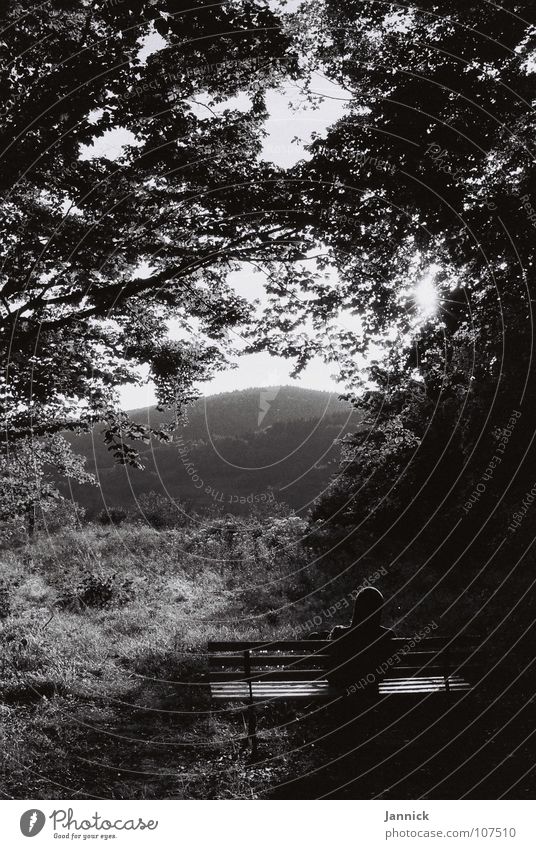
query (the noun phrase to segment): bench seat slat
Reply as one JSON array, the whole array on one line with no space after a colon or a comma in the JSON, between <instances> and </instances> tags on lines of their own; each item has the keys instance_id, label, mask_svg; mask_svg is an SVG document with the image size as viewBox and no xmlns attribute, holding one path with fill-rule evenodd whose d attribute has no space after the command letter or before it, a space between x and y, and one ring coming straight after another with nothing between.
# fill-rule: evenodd
<instances>
[{"instance_id":1,"label":"bench seat slat","mask_svg":"<svg viewBox=\"0 0 536 849\"><path fill-rule=\"evenodd\" d=\"M391 686L403 686L409 683L410 684L416 686L424 686L431 683L440 683L444 685L446 679L442 676L414 676L416 677L393 678L389 677L380 682L380 687L384 684L388 684ZM462 683L466 680L460 676L449 676L448 681L450 687L458 683Z\"/></svg>"},{"instance_id":2,"label":"bench seat slat","mask_svg":"<svg viewBox=\"0 0 536 849\"><path fill-rule=\"evenodd\" d=\"M438 679L434 681L423 682L422 684L416 682L416 679L410 679L402 684L398 682L384 681L379 686L379 695L386 694L430 692L448 692L443 679ZM466 691L470 689L469 683L464 681L458 682L449 682L449 688L450 692Z\"/></svg>"},{"instance_id":3,"label":"bench seat slat","mask_svg":"<svg viewBox=\"0 0 536 849\"><path fill-rule=\"evenodd\" d=\"M315 699L319 697L334 698L343 694L341 689L331 687L327 681L307 682L297 685L293 682L256 682L252 683L253 699L259 699L286 700L308 698ZM379 686L379 695L425 695L431 693L446 692L444 678L427 679L429 680L408 679L404 682L388 680L382 681ZM236 683L214 683L211 687L213 699L232 700L243 700L249 698L249 685ZM452 692L466 692L470 687L469 683L463 680L450 681L449 685Z\"/></svg>"},{"instance_id":4,"label":"bench seat slat","mask_svg":"<svg viewBox=\"0 0 536 849\"><path fill-rule=\"evenodd\" d=\"M326 677L310 678L297 680L290 676L285 677L283 672L282 677L274 678L231 679L215 680L211 681L211 689L229 689L235 687L249 693L249 684L251 680L252 687L265 685L270 686L285 683L290 684L297 689L301 687L315 686L329 682ZM380 688L387 686L394 687L412 686L419 687L439 684L444 688L445 680L443 676L412 676L397 678L385 678L378 683ZM449 687L468 684L467 680L459 676L448 676Z\"/></svg>"},{"instance_id":5,"label":"bench seat slat","mask_svg":"<svg viewBox=\"0 0 536 849\"><path fill-rule=\"evenodd\" d=\"M292 683L274 682L266 684L254 683L252 687L254 699L276 699L285 700L306 698L311 699L321 697L334 697L340 691L331 689L327 681L324 681L297 687ZM212 685L212 699L231 699L243 700L249 698L249 686L226 685Z\"/></svg>"}]
</instances>

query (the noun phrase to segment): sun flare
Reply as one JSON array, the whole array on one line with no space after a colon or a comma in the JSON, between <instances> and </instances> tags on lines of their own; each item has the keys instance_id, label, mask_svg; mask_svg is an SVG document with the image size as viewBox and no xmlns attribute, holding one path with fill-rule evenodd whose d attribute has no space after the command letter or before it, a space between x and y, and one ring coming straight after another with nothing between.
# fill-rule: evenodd
<instances>
[{"instance_id":1,"label":"sun flare","mask_svg":"<svg viewBox=\"0 0 536 849\"><path fill-rule=\"evenodd\" d=\"M434 283L434 275L428 274L415 286L414 293L414 298L419 312L421 316L430 316L436 313L439 305L439 298L437 289Z\"/></svg>"}]
</instances>

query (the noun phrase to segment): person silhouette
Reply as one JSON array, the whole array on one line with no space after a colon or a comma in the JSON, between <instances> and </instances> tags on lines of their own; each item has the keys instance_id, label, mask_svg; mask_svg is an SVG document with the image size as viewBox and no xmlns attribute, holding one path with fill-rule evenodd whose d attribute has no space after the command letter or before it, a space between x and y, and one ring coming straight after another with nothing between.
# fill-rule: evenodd
<instances>
[{"instance_id":1,"label":"person silhouette","mask_svg":"<svg viewBox=\"0 0 536 849\"><path fill-rule=\"evenodd\" d=\"M331 669L328 677L333 686L346 689L347 695L358 694L366 691L368 695L377 694L379 682L384 674L380 668L391 654L391 641L394 636L393 631L381 625L382 610L384 605L383 594L376 588L369 586L360 590L356 597L351 624L347 626L337 626L332 629L329 638L333 645L330 649Z\"/></svg>"}]
</instances>

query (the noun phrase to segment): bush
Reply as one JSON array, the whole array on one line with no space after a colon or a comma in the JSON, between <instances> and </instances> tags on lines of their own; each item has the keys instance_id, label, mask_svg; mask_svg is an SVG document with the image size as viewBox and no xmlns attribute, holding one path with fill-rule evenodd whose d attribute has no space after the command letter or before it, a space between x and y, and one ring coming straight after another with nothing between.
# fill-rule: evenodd
<instances>
[{"instance_id":1,"label":"bush","mask_svg":"<svg viewBox=\"0 0 536 849\"><path fill-rule=\"evenodd\" d=\"M189 515L184 506L159 493L152 491L140 494L137 501L137 511L139 518L157 530L168 528L182 527L188 521Z\"/></svg>"},{"instance_id":2,"label":"bush","mask_svg":"<svg viewBox=\"0 0 536 849\"><path fill-rule=\"evenodd\" d=\"M102 510L99 514L97 518L100 524L105 525L114 525L118 526L126 520L128 515L126 511L121 508L114 507Z\"/></svg>"},{"instance_id":3,"label":"bush","mask_svg":"<svg viewBox=\"0 0 536 849\"><path fill-rule=\"evenodd\" d=\"M19 516L12 517L14 518L4 520L0 522L0 548L7 550L12 550L25 545L28 543L28 532L24 518Z\"/></svg>"},{"instance_id":4,"label":"bush","mask_svg":"<svg viewBox=\"0 0 536 849\"><path fill-rule=\"evenodd\" d=\"M87 574L73 591L65 593L61 596L58 602L59 606L64 609L77 610L88 608L104 609L110 606L113 602L116 607L129 602L132 598L132 580L125 580L119 583L115 574L110 575L92 572Z\"/></svg>"},{"instance_id":5,"label":"bush","mask_svg":"<svg viewBox=\"0 0 536 849\"><path fill-rule=\"evenodd\" d=\"M76 502L61 498L57 500L42 504L36 512L35 531L44 531L48 534L54 533L69 528L77 528L85 515L85 509Z\"/></svg>"}]
</instances>

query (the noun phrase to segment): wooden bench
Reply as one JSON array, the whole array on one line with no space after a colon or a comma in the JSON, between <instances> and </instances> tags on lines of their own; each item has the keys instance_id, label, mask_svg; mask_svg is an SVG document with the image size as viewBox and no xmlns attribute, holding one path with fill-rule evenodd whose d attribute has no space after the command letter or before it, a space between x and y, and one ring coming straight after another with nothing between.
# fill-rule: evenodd
<instances>
[{"instance_id":1,"label":"wooden bench","mask_svg":"<svg viewBox=\"0 0 536 849\"><path fill-rule=\"evenodd\" d=\"M336 644L325 640L298 640L300 641L243 642L210 642L208 648L210 669L209 676L212 700L247 703L247 737L255 754L256 750L256 706L285 701L326 702L338 700L346 695L348 691L330 684L329 673L335 662L330 652ZM416 642L410 637L395 637L391 641L392 650L386 670L382 675L371 669L371 685L376 687L377 698L399 696L425 697L440 693L452 698L471 689L475 665L471 661L474 648L467 640L449 637L428 637ZM359 689L357 685L353 691L358 697Z\"/></svg>"}]
</instances>

